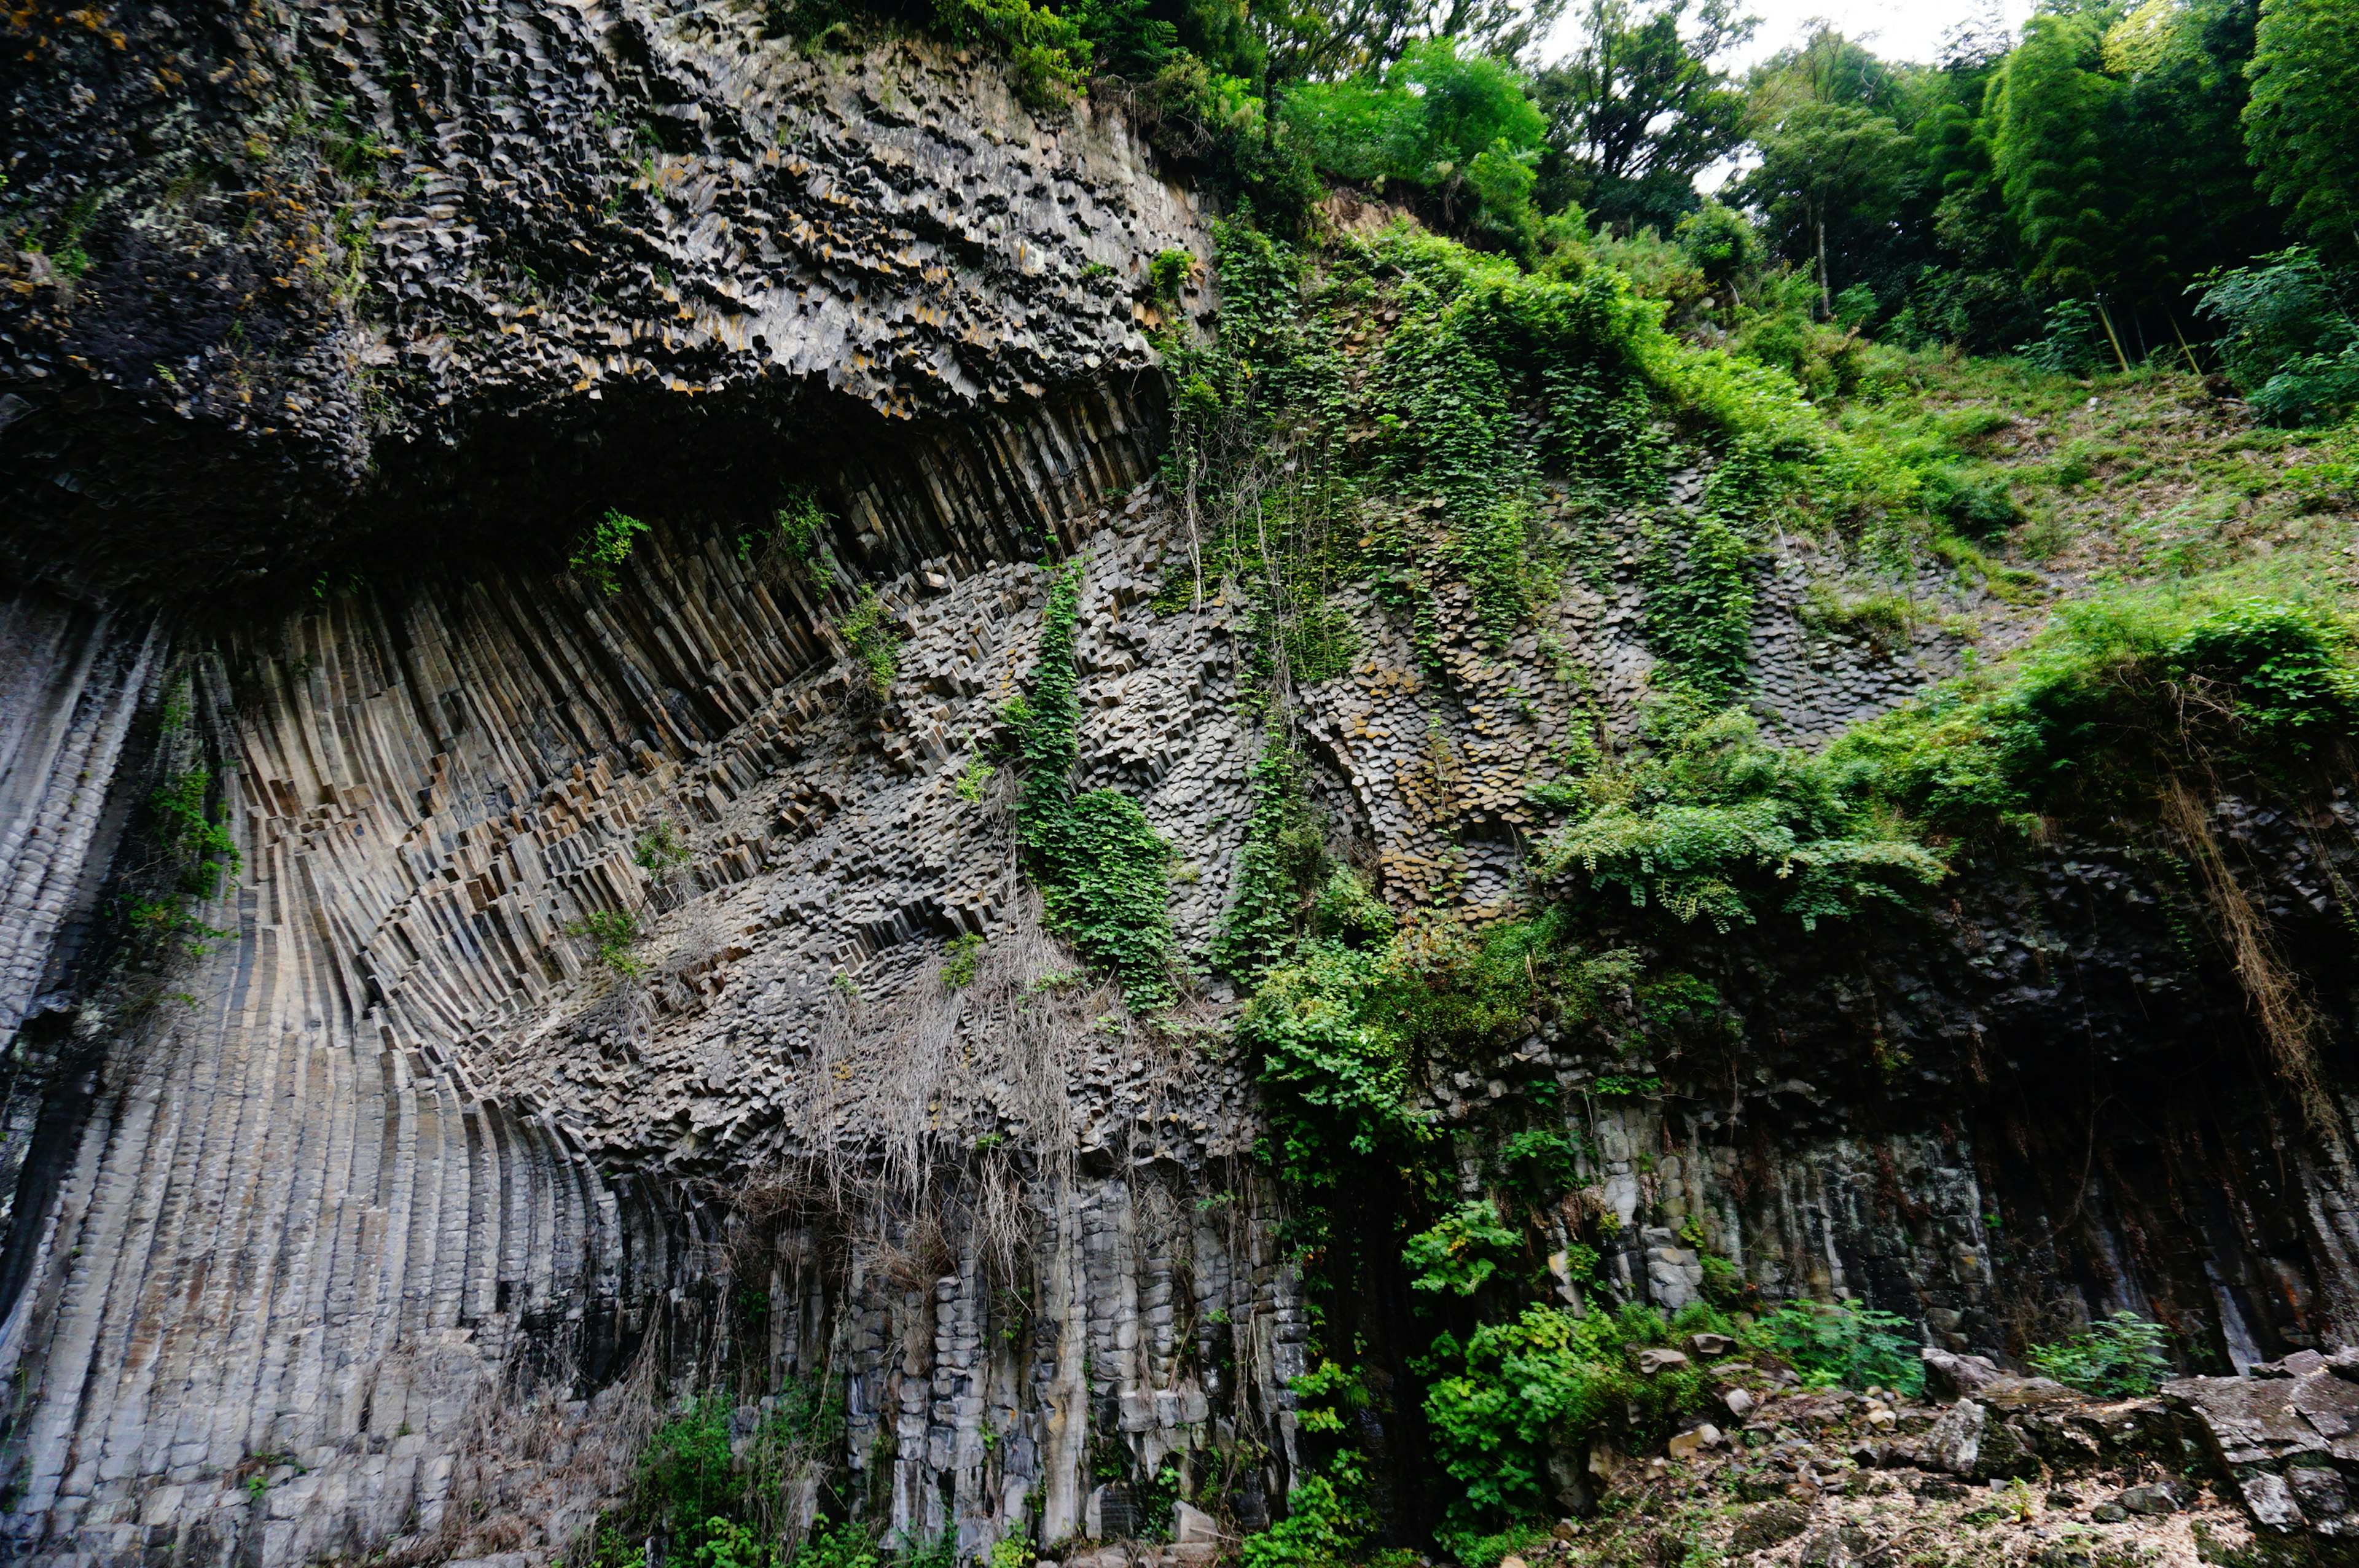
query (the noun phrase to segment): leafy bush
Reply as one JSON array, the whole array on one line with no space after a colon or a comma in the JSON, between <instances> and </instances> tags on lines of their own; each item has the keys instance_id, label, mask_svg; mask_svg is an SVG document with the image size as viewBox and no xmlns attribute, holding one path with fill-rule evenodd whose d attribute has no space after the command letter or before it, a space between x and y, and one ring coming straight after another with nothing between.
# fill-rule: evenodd
<instances>
[{"instance_id":1,"label":"leafy bush","mask_svg":"<svg viewBox=\"0 0 2359 1568\"><path fill-rule=\"evenodd\" d=\"M775 511L769 528L740 534L735 540L738 557L750 560L758 547L794 567L806 566L824 546L823 540L829 519L819 505L815 492L808 487L796 486L788 491L782 504Z\"/></svg>"},{"instance_id":2,"label":"leafy bush","mask_svg":"<svg viewBox=\"0 0 2359 1568\"><path fill-rule=\"evenodd\" d=\"M946 946L940 977L945 986L953 989L963 989L973 983L976 975L984 937L977 933L964 933L950 939Z\"/></svg>"},{"instance_id":3,"label":"leafy bush","mask_svg":"<svg viewBox=\"0 0 2359 1568\"><path fill-rule=\"evenodd\" d=\"M1927 513L1943 521L1962 536L1977 540L1988 540L2022 519L2022 512L2014 500L2005 478L1997 474L1978 474L1948 464L1933 468L1924 475L1923 500Z\"/></svg>"},{"instance_id":4,"label":"leafy bush","mask_svg":"<svg viewBox=\"0 0 2359 1568\"><path fill-rule=\"evenodd\" d=\"M1714 197L1706 197L1697 210L1681 220L1674 232L1674 240L1712 288L1724 287L1758 268L1762 252L1759 235L1749 220Z\"/></svg>"},{"instance_id":5,"label":"leafy bush","mask_svg":"<svg viewBox=\"0 0 2359 1568\"><path fill-rule=\"evenodd\" d=\"M630 952L642 935L636 916L628 911L594 910L563 927L565 935L592 940L598 960L620 975L630 976L642 972L644 963Z\"/></svg>"},{"instance_id":6,"label":"leafy bush","mask_svg":"<svg viewBox=\"0 0 2359 1568\"><path fill-rule=\"evenodd\" d=\"M2107 1399L2130 1398L2150 1392L2174 1371L2165 1350L2170 1332L2160 1325L2127 1312L2118 1312L2064 1340L2028 1350L2025 1359L2049 1378L2086 1393Z\"/></svg>"},{"instance_id":7,"label":"leafy bush","mask_svg":"<svg viewBox=\"0 0 2359 1568\"><path fill-rule=\"evenodd\" d=\"M1559 1308L1533 1305L1510 1323L1477 1326L1462 1342L1450 1333L1439 1336L1423 1368L1434 1376L1424 1402L1436 1458L1462 1489L1462 1499L1452 1506L1444 1544L1479 1533L1483 1520L1529 1513L1542 1505L1549 1451L1613 1426L1628 1423L1640 1435L1651 1434L1708 1397L1703 1372L1696 1367L1673 1368L1646 1378L1635 1372L1630 1355L1640 1346L1665 1344L1678 1333L1721 1322L1709 1309L1691 1308L1671 1323L1644 1306L1576 1316Z\"/></svg>"},{"instance_id":8,"label":"leafy bush","mask_svg":"<svg viewBox=\"0 0 2359 1568\"><path fill-rule=\"evenodd\" d=\"M1811 753L1762 744L1751 717L1738 708L1714 714L1693 698L1672 698L1652 712L1647 732L1651 749L1633 762L1593 775L1591 809L1552 834L1539 849L1535 871L1544 881L1563 881L1578 871L1594 890L1618 890L1634 907L1661 909L1684 924L1701 917L1723 932L1773 907L1813 930L1820 920L1848 918L1870 903L1901 903L1946 876L1948 868L1889 814L1842 787L1842 776Z\"/></svg>"},{"instance_id":9,"label":"leafy bush","mask_svg":"<svg viewBox=\"0 0 2359 1568\"><path fill-rule=\"evenodd\" d=\"M702 1394L657 1429L641 1455L636 1478L635 1506L642 1519L670 1537L672 1552L693 1562L720 1529L725 1543L728 1521L739 1514L743 1487L731 1451L731 1405L721 1394Z\"/></svg>"},{"instance_id":10,"label":"leafy bush","mask_svg":"<svg viewBox=\"0 0 2359 1568\"><path fill-rule=\"evenodd\" d=\"M2228 333L2222 345L2230 373L2261 417L2283 426L2332 423L2359 404L2359 323L2345 302L2352 297L2354 279L2328 273L2313 251L2298 247L2258 258L2254 265L2212 274L2201 283L2197 311L2222 322Z\"/></svg>"},{"instance_id":11,"label":"leafy bush","mask_svg":"<svg viewBox=\"0 0 2359 1568\"><path fill-rule=\"evenodd\" d=\"M1326 858L1323 838L1304 800L1300 779L1302 763L1281 737L1268 739L1252 772L1253 809L1235 873L1236 892L1213 936L1210 957L1216 971L1245 979L1252 979L1281 960L1305 903L1316 887Z\"/></svg>"},{"instance_id":12,"label":"leafy bush","mask_svg":"<svg viewBox=\"0 0 2359 1568\"><path fill-rule=\"evenodd\" d=\"M897 673L900 643L893 621L875 588L864 587L850 612L833 627L837 635L842 639L852 656L865 668L873 693L881 699L889 696Z\"/></svg>"},{"instance_id":13,"label":"leafy bush","mask_svg":"<svg viewBox=\"0 0 2359 1568\"><path fill-rule=\"evenodd\" d=\"M1316 167L1347 179L1381 184L1389 179L1423 187L1452 200L1471 196L1474 225L1520 251L1530 251L1538 238L1538 219L1531 203L1533 168L1544 141L1546 123L1508 65L1483 55L1461 52L1454 39L1436 38L1411 47L1379 81L1301 82L1287 96L1282 111L1288 136L1302 147Z\"/></svg>"},{"instance_id":14,"label":"leafy bush","mask_svg":"<svg viewBox=\"0 0 2359 1568\"><path fill-rule=\"evenodd\" d=\"M1377 1527L1365 1498L1367 1479L1360 1454L1348 1450L1334 1455L1321 1474L1307 1476L1297 1485L1288 1498L1287 1518L1245 1539L1241 1550L1245 1568L1340 1568L1361 1561L1363 1546Z\"/></svg>"},{"instance_id":15,"label":"leafy bush","mask_svg":"<svg viewBox=\"0 0 2359 1568\"><path fill-rule=\"evenodd\" d=\"M242 870L242 852L225 823L215 821L207 806L213 775L205 768L190 768L168 774L149 800L158 842L172 869L176 888L185 897L210 898L235 881Z\"/></svg>"},{"instance_id":16,"label":"leafy bush","mask_svg":"<svg viewBox=\"0 0 2359 1568\"><path fill-rule=\"evenodd\" d=\"M1881 1387L1913 1395L1922 1390L1922 1361L1908 1320L1854 1300L1838 1303L1788 1303L1761 1316L1744 1335L1748 1344L1777 1353L1811 1386Z\"/></svg>"},{"instance_id":17,"label":"leafy bush","mask_svg":"<svg viewBox=\"0 0 2359 1568\"><path fill-rule=\"evenodd\" d=\"M1412 1237L1403 1251L1413 1291L1473 1295L1498 1272L1504 1261L1519 1249L1522 1238L1500 1223L1495 1206L1487 1198L1465 1202L1433 1227Z\"/></svg>"},{"instance_id":18,"label":"leafy bush","mask_svg":"<svg viewBox=\"0 0 2359 1568\"><path fill-rule=\"evenodd\" d=\"M2147 786L2195 744L2216 759L2260 765L2303 756L2327 739L2359 732L2359 680L2349 628L2311 607L2262 597L2222 599L2183 593L2123 596L2070 605L2008 666L1944 684L1916 701L1846 733L1826 753L1823 768L1840 790L1886 800L1949 832L1982 832L2006 824L2028 828L2039 814L2105 803Z\"/></svg>"},{"instance_id":19,"label":"leafy bush","mask_svg":"<svg viewBox=\"0 0 2359 1568\"><path fill-rule=\"evenodd\" d=\"M679 868L692 860L693 852L670 821L659 821L637 836L634 842L632 860L655 881L662 884Z\"/></svg>"},{"instance_id":20,"label":"leafy bush","mask_svg":"<svg viewBox=\"0 0 2359 1568\"><path fill-rule=\"evenodd\" d=\"M620 590L619 568L631 554L638 535L647 532L647 524L610 508L577 542L567 564L579 581L597 593L610 597Z\"/></svg>"}]
</instances>

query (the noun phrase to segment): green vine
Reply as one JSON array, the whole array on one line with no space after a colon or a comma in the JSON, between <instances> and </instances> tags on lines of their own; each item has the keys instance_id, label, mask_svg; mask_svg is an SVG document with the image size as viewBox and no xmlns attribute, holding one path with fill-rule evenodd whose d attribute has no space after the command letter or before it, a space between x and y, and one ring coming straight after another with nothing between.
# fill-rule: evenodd
<instances>
[{"instance_id":1,"label":"green vine","mask_svg":"<svg viewBox=\"0 0 2359 1568\"><path fill-rule=\"evenodd\" d=\"M1171 1000L1173 941L1168 903L1170 848L1152 828L1136 803L1111 788L1075 793L1071 776L1078 764L1079 677L1073 658L1082 568L1077 561L1056 572L1050 583L1030 697L1012 706L1025 775L1016 809L1018 838L1041 892L1049 923L1084 956L1114 971L1134 1008L1154 1008Z\"/></svg>"}]
</instances>

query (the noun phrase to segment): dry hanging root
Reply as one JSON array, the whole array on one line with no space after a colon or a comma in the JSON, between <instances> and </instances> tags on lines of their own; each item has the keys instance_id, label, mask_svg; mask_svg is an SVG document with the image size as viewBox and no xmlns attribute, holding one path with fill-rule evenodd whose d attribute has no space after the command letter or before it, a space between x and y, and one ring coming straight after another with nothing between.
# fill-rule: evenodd
<instances>
[{"instance_id":1,"label":"dry hanging root","mask_svg":"<svg viewBox=\"0 0 2359 1568\"><path fill-rule=\"evenodd\" d=\"M2221 920L2241 984L2259 1021L2279 1078L2296 1094L2307 1124L2321 1134L2335 1126L2335 1114L2317 1061L2315 1044L2320 1021L2282 958L2277 953L2264 918L2228 867L2205 810L2183 781L2172 777L2162 791L2160 805L2164 823L2181 839L2201 873L2208 901Z\"/></svg>"}]
</instances>

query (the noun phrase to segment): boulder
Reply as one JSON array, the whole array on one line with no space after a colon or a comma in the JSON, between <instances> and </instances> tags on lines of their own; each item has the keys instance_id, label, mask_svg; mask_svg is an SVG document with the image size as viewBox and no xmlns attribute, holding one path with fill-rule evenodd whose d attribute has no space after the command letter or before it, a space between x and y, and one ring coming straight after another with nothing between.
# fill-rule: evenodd
<instances>
[{"instance_id":1,"label":"boulder","mask_svg":"<svg viewBox=\"0 0 2359 1568\"><path fill-rule=\"evenodd\" d=\"M1666 1348L1650 1348L1638 1351L1636 1358L1637 1370L1644 1376L1654 1376L1664 1371L1690 1365L1690 1357L1680 1351Z\"/></svg>"},{"instance_id":2,"label":"boulder","mask_svg":"<svg viewBox=\"0 0 2359 1568\"><path fill-rule=\"evenodd\" d=\"M1930 1397L1947 1402L1968 1397L2003 1375L1995 1364L1987 1357L1957 1354L1928 1346L1921 1350L1926 1390Z\"/></svg>"},{"instance_id":3,"label":"boulder","mask_svg":"<svg viewBox=\"0 0 2359 1568\"><path fill-rule=\"evenodd\" d=\"M2009 1410L2081 1402L2083 1397L2070 1388L2047 1378L2024 1378L2003 1374L1983 1384L1974 1396L1979 1401L1997 1408Z\"/></svg>"},{"instance_id":4,"label":"boulder","mask_svg":"<svg viewBox=\"0 0 2359 1568\"><path fill-rule=\"evenodd\" d=\"M1182 1500L1175 1505L1173 1521L1173 1541L1181 1545L1202 1543L1218 1544L1226 1539L1216 1519L1209 1513Z\"/></svg>"},{"instance_id":5,"label":"boulder","mask_svg":"<svg viewBox=\"0 0 2359 1568\"><path fill-rule=\"evenodd\" d=\"M2160 1517L2179 1511L2180 1500L2171 1488L2162 1485L2143 1485L2128 1488L2118 1495L2115 1500L2128 1513L2148 1517Z\"/></svg>"},{"instance_id":6,"label":"boulder","mask_svg":"<svg viewBox=\"0 0 2359 1568\"><path fill-rule=\"evenodd\" d=\"M1731 1336L1709 1332L1691 1334L1686 1340L1687 1349L1694 1356L1705 1358L1716 1358L1732 1353L1736 1348L1737 1341Z\"/></svg>"},{"instance_id":7,"label":"boulder","mask_svg":"<svg viewBox=\"0 0 2359 1568\"><path fill-rule=\"evenodd\" d=\"M1753 1411L1756 1401L1749 1391L1742 1388L1734 1388L1725 1390L1721 1396L1721 1401L1734 1418L1742 1420Z\"/></svg>"},{"instance_id":8,"label":"boulder","mask_svg":"<svg viewBox=\"0 0 2359 1568\"><path fill-rule=\"evenodd\" d=\"M2039 1473L2037 1451L2022 1433L1973 1400L1961 1400L1940 1418L1922 1441L1920 1451L1925 1465L1973 1481L2032 1476Z\"/></svg>"},{"instance_id":9,"label":"boulder","mask_svg":"<svg viewBox=\"0 0 2359 1568\"><path fill-rule=\"evenodd\" d=\"M1720 1445L1723 1440L1721 1432L1715 1426L1706 1423L1675 1434L1667 1443L1667 1453L1674 1459L1695 1460L1708 1451Z\"/></svg>"}]
</instances>

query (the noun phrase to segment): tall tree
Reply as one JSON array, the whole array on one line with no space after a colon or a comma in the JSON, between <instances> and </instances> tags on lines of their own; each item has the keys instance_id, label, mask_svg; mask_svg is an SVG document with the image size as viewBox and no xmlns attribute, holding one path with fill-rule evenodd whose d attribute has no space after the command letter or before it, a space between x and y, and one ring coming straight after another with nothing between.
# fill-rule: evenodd
<instances>
[{"instance_id":1,"label":"tall tree","mask_svg":"<svg viewBox=\"0 0 2359 1568\"><path fill-rule=\"evenodd\" d=\"M1887 231L1919 179L1914 144L1892 119L1859 105L1804 101L1756 137L1763 161L1744 179L1743 193L1764 215L1775 251L1787 260L1812 266L1820 281L1822 308L1832 313L1832 293L1861 276L1860 255Z\"/></svg>"},{"instance_id":2,"label":"tall tree","mask_svg":"<svg viewBox=\"0 0 2359 1568\"><path fill-rule=\"evenodd\" d=\"M1714 61L1750 37L1757 23L1737 13L1735 0L1659 0L1644 10L1625 0L1591 0L1581 19L1582 39L1571 54L1538 74L1534 94L1549 123L1549 153L1541 171L1541 202L1553 208L1577 200L1599 219L1630 225L1653 222L1666 229L1697 205L1694 175L1743 142L1744 101Z\"/></svg>"},{"instance_id":3,"label":"tall tree","mask_svg":"<svg viewBox=\"0 0 2359 1568\"><path fill-rule=\"evenodd\" d=\"M2251 95L2243 115L2245 140L2262 188L2276 203L2290 209L2288 225L2330 259L2359 261L2359 129L2352 122L2359 105L2359 0L2262 0L2250 71Z\"/></svg>"},{"instance_id":4,"label":"tall tree","mask_svg":"<svg viewBox=\"0 0 2359 1568\"><path fill-rule=\"evenodd\" d=\"M1995 168L2022 242L2030 281L2067 296L2084 297L2103 291L2114 280L2117 268L2119 170L2108 168L2108 135L2118 83L2104 74L2098 21L2086 13L2043 12L2031 17L1997 84L1993 149Z\"/></svg>"},{"instance_id":5,"label":"tall tree","mask_svg":"<svg viewBox=\"0 0 2359 1568\"><path fill-rule=\"evenodd\" d=\"M1246 11L1270 84L1304 81L1332 81L1377 75L1402 59L1415 45L1438 38L1454 38L1465 52L1511 59L1525 52L1554 25L1567 0L1249 0Z\"/></svg>"},{"instance_id":6,"label":"tall tree","mask_svg":"<svg viewBox=\"0 0 2359 1568\"><path fill-rule=\"evenodd\" d=\"M2114 102L2118 121L2105 161L2125 200L2117 259L2120 287L2132 305L2174 313L2195 277L2277 246L2277 226L2244 156L2238 124L2247 98L2244 69L2251 55L2257 6L2254 0L2145 0L2104 36L2104 70L2122 85Z\"/></svg>"}]
</instances>

